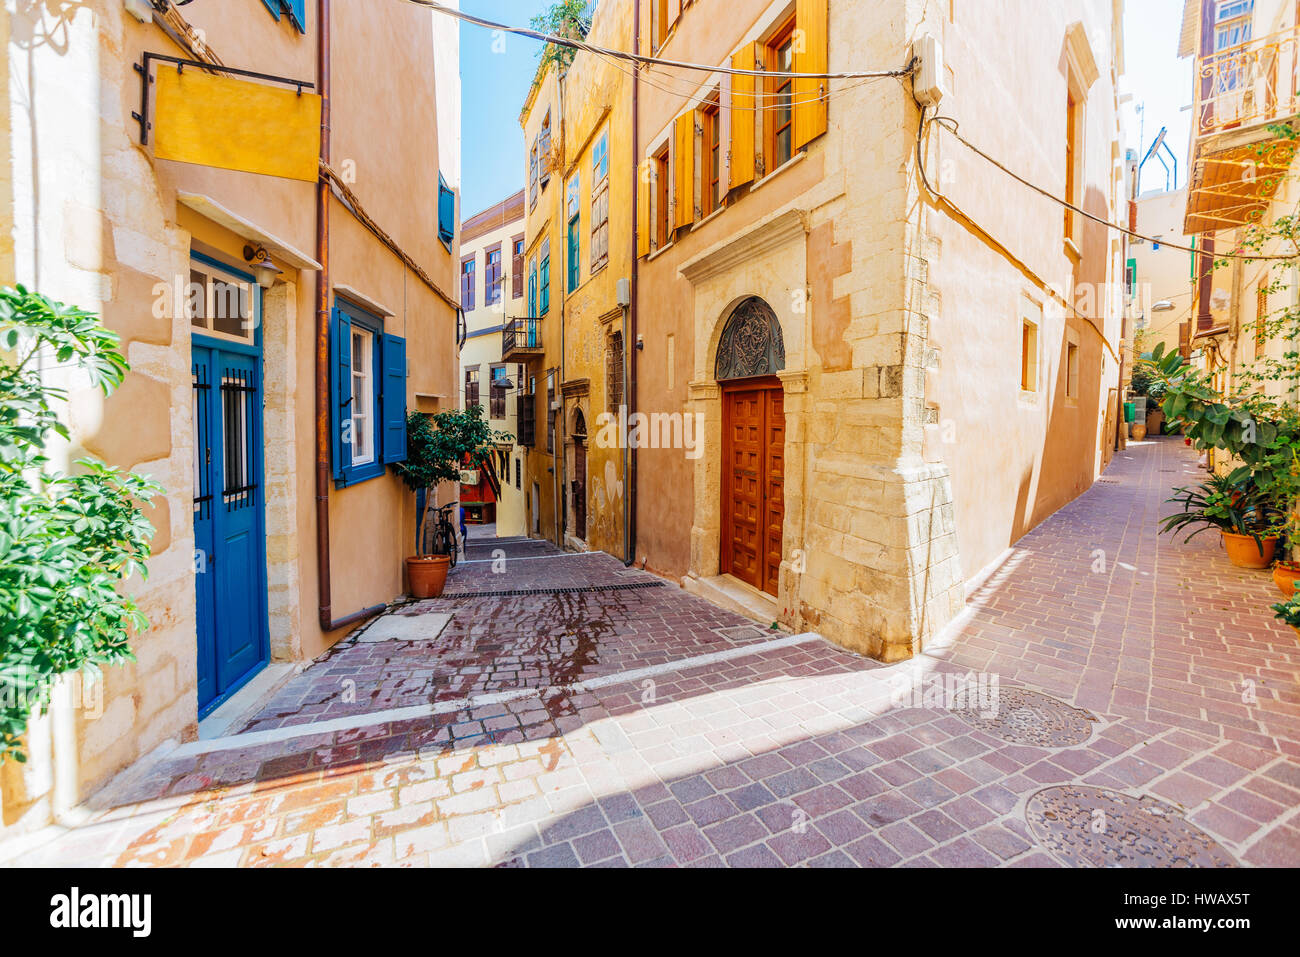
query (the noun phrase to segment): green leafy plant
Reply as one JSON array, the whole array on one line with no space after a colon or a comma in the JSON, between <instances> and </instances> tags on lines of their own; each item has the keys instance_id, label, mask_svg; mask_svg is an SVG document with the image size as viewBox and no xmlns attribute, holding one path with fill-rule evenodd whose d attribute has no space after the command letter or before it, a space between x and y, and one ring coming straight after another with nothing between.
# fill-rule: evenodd
<instances>
[{"instance_id":1,"label":"green leafy plant","mask_svg":"<svg viewBox=\"0 0 1300 957\"><path fill-rule=\"evenodd\" d=\"M580 41L585 39L591 26L592 4L587 0L559 0L542 13L533 17L530 22L531 27L538 32ZM543 72L548 64L554 64L559 72L564 72L571 64L576 54L575 48L547 43L541 52L541 68Z\"/></svg>"},{"instance_id":2,"label":"green leafy plant","mask_svg":"<svg viewBox=\"0 0 1300 957\"><path fill-rule=\"evenodd\" d=\"M136 573L145 578L153 530L142 507L163 489L148 479L87 458L77 461L79 473L70 475L51 470L47 447L55 440L71 438L57 411L68 395L49 383L48 367L56 364L74 371L107 396L122 383L129 366L118 349L119 338L92 313L56 302L21 287L0 289L0 529L0 759L27 760L21 740L31 716L47 706L53 685L58 676L132 660L129 638L149 625L131 598L119 592L120 585Z\"/></svg>"},{"instance_id":3,"label":"green leafy plant","mask_svg":"<svg viewBox=\"0 0 1300 957\"><path fill-rule=\"evenodd\" d=\"M423 555L425 532L429 517L436 507L436 489L442 482L458 482L461 468L480 468L487 464L496 443L513 441L512 434L493 430L484 416L482 406L475 404L464 410L455 410L429 415L417 412L409 413L407 423L407 460L392 467L410 489L426 491L426 508L417 518L416 539Z\"/></svg>"},{"instance_id":4,"label":"green leafy plant","mask_svg":"<svg viewBox=\"0 0 1300 957\"><path fill-rule=\"evenodd\" d=\"M1200 486L1178 488L1168 503L1180 506L1178 511L1161 519L1161 533L1179 533L1187 531L1184 543L1207 529L1217 529L1224 532L1251 536L1263 553L1262 539L1279 533L1284 522L1283 512L1272 504L1268 496L1247 479L1234 481L1232 476L1214 476Z\"/></svg>"},{"instance_id":5,"label":"green leafy plant","mask_svg":"<svg viewBox=\"0 0 1300 957\"><path fill-rule=\"evenodd\" d=\"M1292 627L1300 629L1300 591L1296 596L1287 601L1272 605L1271 609L1275 612L1275 618Z\"/></svg>"}]
</instances>

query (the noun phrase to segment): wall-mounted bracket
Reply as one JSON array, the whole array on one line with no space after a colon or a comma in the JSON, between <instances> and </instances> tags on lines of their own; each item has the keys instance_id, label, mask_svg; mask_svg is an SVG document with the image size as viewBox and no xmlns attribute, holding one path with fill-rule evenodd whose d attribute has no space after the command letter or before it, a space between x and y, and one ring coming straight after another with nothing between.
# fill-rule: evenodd
<instances>
[{"instance_id":1,"label":"wall-mounted bracket","mask_svg":"<svg viewBox=\"0 0 1300 957\"><path fill-rule=\"evenodd\" d=\"M149 130L153 127L149 120L150 88L154 81L150 63L157 61L175 65L180 74L186 66L193 66L214 73L260 80L296 88L299 95L305 90L314 90L314 83L275 75L227 67L197 60L150 52L145 52L140 63L133 64L133 68L141 78L140 110L130 115L140 126L140 143L148 146Z\"/></svg>"}]
</instances>

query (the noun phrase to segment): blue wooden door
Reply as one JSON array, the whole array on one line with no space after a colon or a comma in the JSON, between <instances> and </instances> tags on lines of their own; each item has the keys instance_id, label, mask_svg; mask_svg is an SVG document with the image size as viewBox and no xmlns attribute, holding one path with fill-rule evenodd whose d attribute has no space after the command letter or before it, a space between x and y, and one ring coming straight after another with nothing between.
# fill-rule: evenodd
<instances>
[{"instance_id":1,"label":"blue wooden door","mask_svg":"<svg viewBox=\"0 0 1300 957\"><path fill-rule=\"evenodd\" d=\"M193 350L195 469L196 598L198 617L198 692L200 715L208 712L260 670L268 658L265 552L264 489L262 479L262 419L261 358L253 350L226 349L195 336Z\"/></svg>"}]
</instances>

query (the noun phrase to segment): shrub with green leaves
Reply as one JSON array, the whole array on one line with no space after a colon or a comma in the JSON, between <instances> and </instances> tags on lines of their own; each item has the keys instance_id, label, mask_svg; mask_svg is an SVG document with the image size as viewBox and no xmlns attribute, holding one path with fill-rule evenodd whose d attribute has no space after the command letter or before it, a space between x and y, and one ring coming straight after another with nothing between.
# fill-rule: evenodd
<instances>
[{"instance_id":1,"label":"shrub with green leaves","mask_svg":"<svg viewBox=\"0 0 1300 957\"><path fill-rule=\"evenodd\" d=\"M56 302L21 287L0 289L0 759L26 760L21 740L31 716L46 707L57 676L132 660L129 639L148 625L132 599L118 589L133 573L145 577L153 530L142 509L162 489L147 478L89 459L78 460L76 475L52 470L48 452L51 442L71 438L57 411L67 398L65 391L50 384L48 372L53 365L77 371L84 380L107 395L121 384L129 367L119 350L119 338L92 313Z\"/></svg>"},{"instance_id":2,"label":"shrub with green leaves","mask_svg":"<svg viewBox=\"0 0 1300 957\"><path fill-rule=\"evenodd\" d=\"M1300 541L1300 529L1297 525L1297 504L1300 500L1300 415L1294 405L1259 390L1253 382L1227 395L1215 388L1211 374L1189 368L1177 351L1165 352L1162 343L1142 363L1144 368L1165 391L1162 406L1171 430L1181 426L1197 450L1219 449L1240 463L1225 477L1230 485L1246 490L1286 518L1284 531L1293 545Z\"/></svg>"},{"instance_id":3,"label":"shrub with green leaves","mask_svg":"<svg viewBox=\"0 0 1300 957\"><path fill-rule=\"evenodd\" d=\"M393 465L394 470L411 490L427 490L425 512L417 518L417 542L423 543L427 517L434 508L435 496L433 492L440 483L459 481L461 467L480 468L486 465L496 444L513 441L512 434L493 430L484 416L482 406L475 404L464 410L452 410L430 415L418 412L409 413L407 423L407 459Z\"/></svg>"}]
</instances>

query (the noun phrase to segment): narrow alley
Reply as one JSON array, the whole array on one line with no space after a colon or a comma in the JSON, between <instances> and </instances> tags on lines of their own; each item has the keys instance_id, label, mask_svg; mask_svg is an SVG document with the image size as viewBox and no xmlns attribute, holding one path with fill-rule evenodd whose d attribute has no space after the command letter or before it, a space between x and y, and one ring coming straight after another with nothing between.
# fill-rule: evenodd
<instances>
[{"instance_id":1,"label":"narrow alley","mask_svg":"<svg viewBox=\"0 0 1300 957\"><path fill-rule=\"evenodd\" d=\"M476 542L439 599L413 603L362 628L293 678L236 734L184 744L100 794L93 818L25 856L29 865L150 865L843 866L1278 865L1300 859L1300 643L1270 615L1270 576L1211 562L1211 535L1184 544L1157 536L1155 519L1171 488L1195 474L1195 454L1176 437L1132 443L1091 490L1023 538L972 596L967 611L921 657L894 666L853 655L812 634L789 634L738 617L601 553L563 554L535 541ZM952 708L926 690L969 674L996 681L996 709ZM1110 823L1092 827L1099 807Z\"/></svg>"}]
</instances>

